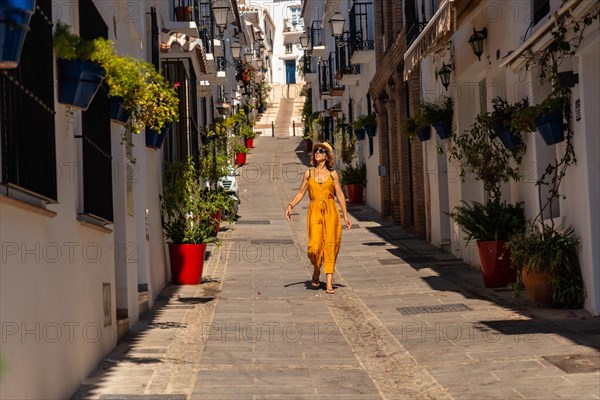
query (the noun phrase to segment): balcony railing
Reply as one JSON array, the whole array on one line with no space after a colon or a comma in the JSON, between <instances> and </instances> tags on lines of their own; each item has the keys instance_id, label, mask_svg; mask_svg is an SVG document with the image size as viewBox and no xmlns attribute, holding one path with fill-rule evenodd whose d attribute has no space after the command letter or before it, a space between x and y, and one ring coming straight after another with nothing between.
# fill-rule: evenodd
<instances>
[{"instance_id":1,"label":"balcony railing","mask_svg":"<svg viewBox=\"0 0 600 400\"><path fill-rule=\"evenodd\" d=\"M350 40L350 32L343 32L342 38L336 42L336 66L337 76L341 78L342 75L349 74L360 74L360 64L352 64L350 60L351 60L351 52L352 52Z\"/></svg>"},{"instance_id":2,"label":"balcony railing","mask_svg":"<svg viewBox=\"0 0 600 400\"><path fill-rule=\"evenodd\" d=\"M321 60L319 67L319 86L321 95L328 94L332 86L333 75L330 66L330 60Z\"/></svg>"},{"instance_id":3,"label":"balcony railing","mask_svg":"<svg viewBox=\"0 0 600 400\"><path fill-rule=\"evenodd\" d=\"M371 2L366 2L362 3L356 3L351 7L349 20L350 26L350 35L351 53L357 51L374 50L373 10L373 6Z\"/></svg>"},{"instance_id":4,"label":"balcony railing","mask_svg":"<svg viewBox=\"0 0 600 400\"><path fill-rule=\"evenodd\" d=\"M335 89L343 89L343 85L339 81L334 70L336 63L336 53L331 51L327 60L324 59L320 61L319 76L319 85L321 94L332 95L332 91Z\"/></svg>"},{"instance_id":5,"label":"balcony railing","mask_svg":"<svg viewBox=\"0 0 600 400\"><path fill-rule=\"evenodd\" d=\"M312 73L316 73L317 70L315 65L314 64L314 59L310 50L306 50L304 51L303 64L303 70L305 74Z\"/></svg>"},{"instance_id":6,"label":"balcony railing","mask_svg":"<svg viewBox=\"0 0 600 400\"><path fill-rule=\"evenodd\" d=\"M312 22L310 38L311 40L311 48L314 48L316 46L322 46L323 44L321 22L322 21L318 20Z\"/></svg>"},{"instance_id":7,"label":"balcony railing","mask_svg":"<svg viewBox=\"0 0 600 400\"><path fill-rule=\"evenodd\" d=\"M415 40L427 25L429 23L427 22L414 22L408 29L406 35L407 43L407 47L411 47L410 46Z\"/></svg>"},{"instance_id":8,"label":"balcony railing","mask_svg":"<svg viewBox=\"0 0 600 400\"><path fill-rule=\"evenodd\" d=\"M221 56L217 56L219 57L216 57L216 70L219 71L226 71L227 66L227 62L225 57Z\"/></svg>"},{"instance_id":9,"label":"balcony railing","mask_svg":"<svg viewBox=\"0 0 600 400\"><path fill-rule=\"evenodd\" d=\"M178 21L195 21L194 14L198 12L198 0L172 0L173 20Z\"/></svg>"},{"instance_id":10,"label":"balcony railing","mask_svg":"<svg viewBox=\"0 0 600 400\"><path fill-rule=\"evenodd\" d=\"M214 53L213 43L214 37L215 39L213 18L211 2L210 0L193 0L196 4L197 10L194 14L195 21L198 28L199 36L203 43L206 54Z\"/></svg>"}]
</instances>

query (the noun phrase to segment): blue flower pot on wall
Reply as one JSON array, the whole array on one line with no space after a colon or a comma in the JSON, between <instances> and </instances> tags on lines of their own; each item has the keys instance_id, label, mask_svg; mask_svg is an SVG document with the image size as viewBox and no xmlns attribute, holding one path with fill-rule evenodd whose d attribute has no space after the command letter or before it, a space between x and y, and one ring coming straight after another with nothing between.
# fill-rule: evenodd
<instances>
[{"instance_id":1,"label":"blue flower pot on wall","mask_svg":"<svg viewBox=\"0 0 600 400\"><path fill-rule=\"evenodd\" d=\"M361 128L357 129L354 129L354 133L358 141L361 141L365 139L365 129Z\"/></svg>"},{"instance_id":2,"label":"blue flower pot on wall","mask_svg":"<svg viewBox=\"0 0 600 400\"><path fill-rule=\"evenodd\" d=\"M103 69L96 64L86 61L57 59L58 71L58 102L84 111L88 108L105 76Z\"/></svg>"},{"instance_id":3,"label":"blue flower pot on wall","mask_svg":"<svg viewBox=\"0 0 600 400\"><path fill-rule=\"evenodd\" d=\"M164 125L160 132L150 129L152 128L146 127L145 133L146 143L146 147L154 149L160 149L171 126L170 122L169 124Z\"/></svg>"},{"instance_id":4,"label":"blue flower pot on wall","mask_svg":"<svg viewBox=\"0 0 600 400\"><path fill-rule=\"evenodd\" d=\"M35 0L9 0L0 2L0 69L7 69L15 68L18 66L22 50L29 27L29 23L32 15L35 9Z\"/></svg>"},{"instance_id":5,"label":"blue flower pot on wall","mask_svg":"<svg viewBox=\"0 0 600 400\"><path fill-rule=\"evenodd\" d=\"M507 149L510 149L522 144L520 137L512 132L507 126L499 125L493 128L496 135Z\"/></svg>"},{"instance_id":6,"label":"blue flower pot on wall","mask_svg":"<svg viewBox=\"0 0 600 400\"><path fill-rule=\"evenodd\" d=\"M376 135L376 126L374 125L366 125L365 128L366 134L371 138L375 137Z\"/></svg>"},{"instance_id":7,"label":"blue flower pot on wall","mask_svg":"<svg viewBox=\"0 0 600 400\"><path fill-rule=\"evenodd\" d=\"M417 136L420 141L423 142L429 140L431 136L431 127L418 127L416 131Z\"/></svg>"},{"instance_id":8,"label":"blue flower pot on wall","mask_svg":"<svg viewBox=\"0 0 600 400\"><path fill-rule=\"evenodd\" d=\"M110 119L114 122L122 125L126 124L129 118L129 113L121 106L122 102L122 97L109 97L109 105Z\"/></svg>"},{"instance_id":9,"label":"blue flower pot on wall","mask_svg":"<svg viewBox=\"0 0 600 400\"><path fill-rule=\"evenodd\" d=\"M451 120L448 120L444 121L440 121L432 125L436 131L437 134L441 140L447 139L447 138L451 136L452 132L452 122Z\"/></svg>"},{"instance_id":10,"label":"blue flower pot on wall","mask_svg":"<svg viewBox=\"0 0 600 400\"><path fill-rule=\"evenodd\" d=\"M534 124L543 138L547 145L557 144L565 139L564 132L562 111L556 111L549 114L540 116L534 120Z\"/></svg>"}]
</instances>

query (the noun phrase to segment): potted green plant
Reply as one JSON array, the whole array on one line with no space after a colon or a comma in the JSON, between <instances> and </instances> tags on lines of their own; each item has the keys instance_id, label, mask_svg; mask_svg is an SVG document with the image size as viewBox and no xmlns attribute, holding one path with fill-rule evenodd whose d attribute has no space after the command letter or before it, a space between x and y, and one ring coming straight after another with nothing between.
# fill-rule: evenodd
<instances>
[{"instance_id":1,"label":"potted green plant","mask_svg":"<svg viewBox=\"0 0 600 400\"><path fill-rule=\"evenodd\" d=\"M501 185L512 179L520 180L519 166L525 151L524 146L509 150L496 140L496 136L488 114L480 114L476 118L470 130L460 135L453 135L449 153L450 159L460 162L460 177L464 181L470 173L478 180L483 181L483 188L489 199L485 205L475 202L471 205L464 203L448 214L466 234L467 241L475 239L477 243L485 287L495 287L504 286L516 280L516 273L510 266L510 256L506 249L506 242L514 233L525 230L525 220L522 207L518 204L514 206L501 203Z\"/></svg>"},{"instance_id":2,"label":"potted green plant","mask_svg":"<svg viewBox=\"0 0 600 400\"><path fill-rule=\"evenodd\" d=\"M376 115L373 113L366 115L359 115L352 124L352 128L353 128L358 140L362 140L358 137L364 132L370 137L374 137L376 133L376 125L377 127L376 119ZM361 133L360 130L363 130Z\"/></svg>"},{"instance_id":3,"label":"potted green plant","mask_svg":"<svg viewBox=\"0 0 600 400\"><path fill-rule=\"evenodd\" d=\"M363 191L367 184L367 178L366 165L363 161L355 165L349 164L340 169L340 183L345 186L348 197L349 204L361 204L363 201Z\"/></svg>"},{"instance_id":4,"label":"potted green plant","mask_svg":"<svg viewBox=\"0 0 600 400\"><path fill-rule=\"evenodd\" d=\"M563 231L558 230L546 225L531 224L526 232L515 236L507 242L507 247L510 251L512 263L519 272L518 276L523 282L531 299L536 305L575 308L581 308L585 299L586 293L580 267L579 258L580 240L571 227ZM515 285L515 295L519 290L519 285Z\"/></svg>"},{"instance_id":5,"label":"potted green plant","mask_svg":"<svg viewBox=\"0 0 600 400\"><path fill-rule=\"evenodd\" d=\"M243 144L238 143L234 143L232 146L232 150L235 155L236 153L236 163L239 167L246 164L246 160L247 154L250 150Z\"/></svg>"},{"instance_id":6,"label":"potted green plant","mask_svg":"<svg viewBox=\"0 0 600 400\"><path fill-rule=\"evenodd\" d=\"M220 224L222 220L229 222L233 222L235 216L233 199L229 196L223 188L217 188L213 190L206 190L203 194L204 207L210 214L215 221L214 230L211 235L216 237L220 230Z\"/></svg>"},{"instance_id":7,"label":"potted green plant","mask_svg":"<svg viewBox=\"0 0 600 400\"><path fill-rule=\"evenodd\" d=\"M220 243L213 235L216 228L216 222L212 214L212 210L207 205L199 175L191 157L184 161L166 164L163 173L163 193L160 198L163 231L169 243L169 251L173 284L197 284L201 283L203 264L207 243Z\"/></svg>"},{"instance_id":8,"label":"potted green plant","mask_svg":"<svg viewBox=\"0 0 600 400\"><path fill-rule=\"evenodd\" d=\"M305 144L305 151L307 152L311 152L313 147L312 134L312 133L309 128L308 129L305 125L303 133L303 140Z\"/></svg>"},{"instance_id":9,"label":"potted green plant","mask_svg":"<svg viewBox=\"0 0 600 400\"><path fill-rule=\"evenodd\" d=\"M402 134L409 139L416 137L422 142L430 139L431 135L431 124L427 123L424 117L423 110L419 107L414 117L405 118L402 122Z\"/></svg>"},{"instance_id":10,"label":"potted green plant","mask_svg":"<svg viewBox=\"0 0 600 400\"><path fill-rule=\"evenodd\" d=\"M356 155L356 144L357 138L351 133L351 129L350 125L341 122L341 119L337 119L336 124L337 128L334 134L334 141L339 144L338 151L338 155L344 164L349 165L352 163Z\"/></svg>"},{"instance_id":11,"label":"potted green plant","mask_svg":"<svg viewBox=\"0 0 600 400\"><path fill-rule=\"evenodd\" d=\"M254 131L253 126L245 122L241 124L240 131L241 136L244 138L245 144L245 145L248 149L253 148L253 141L256 136L256 132Z\"/></svg>"},{"instance_id":12,"label":"potted green plant","mask_svg":"<svg viewBox=\"0 0 600 400\"><path fill-rule=\"evenodd\" d=\"M466 234L466 241L476 240L480 261L484 287L504 287L516 281L516 272L510 265L510 253L507 248L507 241L514 235L523 233L526 226L526 221L522 202L513 205L502 202L498 199L488 201L484 204L477 202L468 203L463 201L461 206L457 206L449 215L460 227Z\"/></svg>"},{"instance_id":13,"label":"potted green plant","mask_svg":"<svg viewBox=\"0 0 600 400\"><path fill-rule=\"evenodd\" d=\"M453 104L452 98L445 96L442 101L437 103L427 102L423 102L420 107L420 111L422 114L424 123L433 126L440 139L444 140L452 135Z\"/></svg>"},{"instance_id":14,"label":"potted green plant","mask_svg":"<svg viewBox=\"0 0 600 400\"><path fill-rule=\"evenodd\" d=\"M525 99L520 102L510 104L505 100L500 97L497 97L492 100L493 111L489 114L490 118L490 122L494 124L493 128L496 135L501 141L506 148L510 149L520 145L523 143L521 132L513 128L512 124L512 120L516 113L524 109L528 106L527 100Z\"/></svg>"},{"instance_id":15,"label":"potted green plant","mask_svg":"<svg viewBox=\"0 0 600 400\"><path fill-rule=\"evenodd\" d=\"M556 89L544 100L540 104L527 106L515 112L512 122L512 126L514 130L522 132L531 132L537 129L540 134L547 145L551 145L565 140L565 124L563 120L566 113L570 113L570 103L569 89L561 89Z\"/></svg>"},{"instance_id":16,"label":"potted green plant","mask_svg":"<svg viewBox=\"0 0 600 400\"><path fill-rule=\"evenodd\" d=\"M58 21L53 37L54 52L57 58L58 75L58 102L85 111L89 107L105 76L105 71L96 63L92 61L93 54L95 50L94 42L85 41L78 36L70 32L70 26Z\"/></svg>"},{"instance_id":17,"label":"potted green plant","mask_svg":"<svg viewBox=\"0 0 600 400\"><path fill-rule=\"evenodd\" d=\"M132 57L117 55L114 49L113 43L109 40L102 38L98 38L94 40L95 50L90 59L97 63L103 68L106 73L106 82L110 104L110 112L111 118L114 122L126 125L130 117L132 117L132 122L129 126L130 130L135 133L140 133L139 114L139 103L143 98L146 87L146 70L154 67L150 65Z\"/></svg>"},{"instance_id":18,"label":"potted green plant","mask_svg":"<svg viewBox=\"0 0 600 400\"><path fill-rule=\"evenodd\" d=\"M147 89L144 96L139 100L139 112L138 123L146 123L146 143L147 147L156 148L160 148L166 134L173 122L177 121L179 117L179 99L176 92L161 74L154 69L147 71L146 82L147 80Z\"/></svg>"}]
</instances>

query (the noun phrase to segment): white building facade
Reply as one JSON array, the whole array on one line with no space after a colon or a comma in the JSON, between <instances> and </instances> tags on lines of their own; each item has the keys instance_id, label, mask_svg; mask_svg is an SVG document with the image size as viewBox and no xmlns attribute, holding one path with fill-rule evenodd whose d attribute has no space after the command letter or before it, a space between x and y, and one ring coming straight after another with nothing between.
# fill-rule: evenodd
<instances>
[{"instance_id":1,"label":"white building facade","mask_svg":"<svg viewBox=\"0 0 600 400\"><path fill-rule=\"evenodd\" d=\"M492 110L492 100L500 96L512 104L526 98L530 104L538 104L548 96L551 90L550 83L540 83L535 57L549 47L559 18L568 26L567 39L572 41L578 34L571 30L574 22L598 13L598 2L585 0L553 1L443 1L439 2L439 9L405 55L405 76L415 67L419 67L423 100L436 101L447 95L454 100L453 134L462 134L469 130L477 114ZM598 115L600 77L597 73L600 54L597 17L583 32L579 45L573 48L574 54L560 62L559 71L570 77L574 74L579 78L568 83L571 94L573 145L577 163L569 167L559 189L560 199L551 211L547 210L542 214L547 223L552 217L558 230L564 230L571 226L581 241L580 263L587 294L584 308L596 315L600 314L600 257L597 245L600 241L599 214L596 206L600 201L597 181L598 161L590 155L600 151L600 142L597 134L600 123ZM453 254L474 265L479 265L479 255L473 243L466 245L463 231L444 214L464 201L485 201L482 182L459 179L459 164L448 159L448 141L430 140L423 143L423 156L427 169L425 186L429 188L428 196L431 242L438 245L450 241ZM541 211L536 182L542 175L547 165L565 154L566 141L547 146L538 132L523 135L528 150L521 164L522 180L509 182L502 189L503 199L513 203L524 201L527 218L533 218ZM474 31L487 30L481 60L474 53L469 43ZM451 65L450 83L447 90L442 86L439 73L444 65ZM441 145L444 152L440 155L436 147Z\"/></svg>"}]
</instances>

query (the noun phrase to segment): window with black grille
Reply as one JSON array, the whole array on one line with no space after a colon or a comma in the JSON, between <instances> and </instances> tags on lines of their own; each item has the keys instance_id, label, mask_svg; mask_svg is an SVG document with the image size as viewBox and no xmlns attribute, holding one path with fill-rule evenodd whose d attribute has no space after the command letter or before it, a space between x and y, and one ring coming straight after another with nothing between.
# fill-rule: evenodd
<instances>
[{"instance_id":1,"label":"window with black grille","mask_svg":"<svg viewBox=\"0 0 600 400\"><path fill-rule=\"evenodd\" d=\"M30 29L26 37L18 68L0 71L0 139L1 185L16 188L49 202L57 202L57 167L55 145L55 132L52 35L52 7L51 0L38 0L36 10L29 25Z\"/></svg>"},{"instance_id":2,"label":"window with black grille","mask_svg":"<svg viewBox=\"0 0 600 400\"><path fill-rule=\"evenodd\" d=\"M83 197L83 214L108 222L113 222L112 177L111 140L108 97L105 90L98 90L88 110L82 113L82 145ZM102 17L91 0L79 0L80 35L83 39L92 40L98 37L108 38L108 28L104 22ZM125 171L127 167L121 166L118 171Z\"/></svg>"},{"instance_id":3,"label":"window with black grille","mask_svg":"<svg viewBox=\"0 0 600 400\"><path fill-rule=\"evenodd\" d=\"M196 111L197 109L197 92L195 84L196 80L193 68L189 59L168 59L162 62L162 71L166 79L176 90L179 100L179 120L173 123L167 134L168 135L163 146L164 156L165 162L182 161L186 159L190 155L197 163L199 154L199 143L198 136L199 130Z\"/></svg>"}]
</instances>

